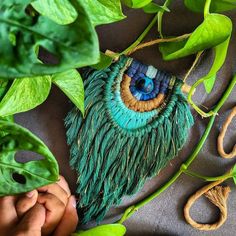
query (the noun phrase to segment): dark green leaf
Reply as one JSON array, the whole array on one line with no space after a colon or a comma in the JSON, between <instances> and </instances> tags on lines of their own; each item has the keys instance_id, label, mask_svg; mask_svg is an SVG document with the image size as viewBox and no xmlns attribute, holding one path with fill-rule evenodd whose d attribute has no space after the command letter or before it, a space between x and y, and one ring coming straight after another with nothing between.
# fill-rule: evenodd
<instances>
[{"instance_id":1,"label":"dark green leaf","mask_svg":"<svg viewBox=\"0 0 236 236\"><path fill-rule=\"evenodd\" d=\"M58 24L64 25L69 24L75 21L78 16L77 12L69 0L37 0L31 3L31 4L35 10L41 14L42 15L47 17L52 20Z\"/></svg>"},{"instance_id":2,"label":"dark green leaf","mask_svg":"<svg viewBox=\"0 0 236 236\"><path fill-rule=\"evenodd\" d=\"M212 48L222 43L230 37L232 30L232 23L230 19L226 16L218 14L209 14L205 19L203 23L199 26L197 28L191 35L187 41L182 41L182 43L178 42L175 46L175 43L165 43L161 45L160 50L165 60L171 60L181 58L198 52L207 49Z\"/></svg>"},{"instance_id":3,"label":"dark green leaf","mask_svg":"<svg viewBox=\"0 0 236 236\"><path fill-rule=\"evenodd\" d=\"M84 113L84 90L83 81L78 71L74 69L72 70L70 70L56 74L53 75L52 78L53 83L57 85L69 98L78 108L82 113L83 115Z\"/></svg>"},{"instance_id":4,"label":"dark green leaf","mask_svg":"<svg viewBox=\"0 0 236 236\"><path fill-rule=\"evenodd\" d=\"M152 2L147 5L143 7L144 12L147 13L152 13L150 14L155 13L156 13L160 11L165 11L170 12L170 11L167 7L161 6L155 3Z\"/></svg>"},{"instance_id":5,"label":"dark green leaf","mask_svg":"<svg viewBox=\"0 0 236 236\"><path fill-rule=\"evenodd\" d=\"M0 80L0 102L5 95L9 87L10 83L10 81L9 80L1 79Z\"/></svg>"},{"instance_id":6,"label":"dark green leaf","mask_svg":"<svg viewBox=\"0 0 236 236\"><path fill-rule=\"evenodd\" d=\"M80 2L73 3L78 13L76 21L68 25L60 25L46 17L40 15L38 16L32 13L27 14L25 10L28 5L32 1L28 0L2 0L0 7L0 39L1 43L0 54L0 77L7 78L11 78L26 77L38 75L46 75L64 71L66 70L98 63L99 57L99 46L96 32L88 16ZM56 64L42 64L37 57L37 53L39 46L54 54L57 59ZM12 41L12 35L15 35L15 42Z\"/></svg>"},{"instance_id":7,"label":"dark green leaf","mask_svg":"<svg viewBox=\"0 0 236 236\"><path fill-rule=\"evenodd\" d=\"M124 236L126 232L126 229L124 225L120 224L112 224L108 225L103 225L93 228L89 230L73 234L71 235L74 236Z\"/></svg>"},{"instance_id":8,"label":"dark green leaf","mask_svg":"<svg viewBox=\"0 0 236 236\"><path fill-rule=\"evenodd\" d=\"M48 96L51 88L51 77L49 76L37 76L39 77L29 78L15 79L11 86L5 95L0 103L0 116L2 117L7 116L18 113L27 111L34 108L44 102Z\"/></svg>"},{"instance_id":9,"label":"dark green leaf","mask_svg":"<svg viewBox=\"0 0 236 236\"><path fill-rule=\"evenodd\" d=\"M142 8L152 2L152 0L123 0L124 4L126 4L128 7L133 8Z\"/></svg>"},{"instance_id":10,"label":"dark green leaf","mask_svg":"<svg viewBox=\"0 0 236 236\"><path fill-rule=\"evenodd\" d=\"M113 58L103 53L100 53L100 62L98 64L90 66L93 68L97 70L101 70L107 68L112 64Z\"/></svg>"},{"instance_id":11,"label":"dark green leaf","mask_svg":"<svg viewBox=\"0 0 236 236\"><path fill-rule=\"evenodd\" d=\"M236 1L234 0L212 0L210 8L211 13L212 12L221 12L236 9ZM184 1L187 8L195 12L202 12L204 11L204 7L206 0L186 0Z\"/></svg>"},{"instance_id":12,"label":"dark green leaf","mask_svg":"<svg viewBox=\"0 0 236 236\"><path fill-rule=\"evenodd\" d=\"M204 85L207 92L208 93L210 93L212 91L215 81L217 73L220 69L224 63L227 55L228 47L230 39L230 37L222 43L218 45L214 48L215 56L215 58L212 66L208 74L203 78L204 80Z\"/></svg>"},{"instance_id":13,"label":"dark green leaf","mask_svg":"<svg viewBox=\"0 0 236 236\"><path fill-rule=\"evenodd\" d=\"M78 0L76 1L81 1L83 4L94 26L111 23L114 22L119 21L125 18L124 14L123 16L120 0Z\"/></svg>"},{"instance_id":14,"label":"dark green leaf","mask_svg":"<svg viewBox=\"0 0 236 236\"><path fill-rule=\"evenodd\" d=\"M53 155L41 140L39 139L29 131L25 129L18 125L11 122L0 120L0 127L1 134L0 145L0 196L10 195L17 194L30 191L41 186L47 185L52 183L58 180L58 176L59 172L57 163ZM36 160L25 163L20 163L14 160L14 156L16 151L25 150L34 152L44 157L44 160ZM25 184L18 183L14 180L13 175L19 175L25 180Z\"/></svg>"}]
</instances>

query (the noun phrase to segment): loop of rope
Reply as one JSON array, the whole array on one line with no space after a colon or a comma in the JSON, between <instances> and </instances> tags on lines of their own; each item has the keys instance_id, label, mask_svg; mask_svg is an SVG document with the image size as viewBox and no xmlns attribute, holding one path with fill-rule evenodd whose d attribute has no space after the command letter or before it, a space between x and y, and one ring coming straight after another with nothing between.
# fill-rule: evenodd
<instances>
[{"instance_id":1,"label":"loop of rope","mask_svg":"<svg viewBox=\"0 0 236 236\"><path fill-rule=\"evenodd\" d=\"M232 110L228 117L227 118L218 137L218 151L221 156L221 157L226 158L232 158L236 156L236 144L235 144L233 149L230 153L226 153L224 150L223 144L225 135L229 125L232 121L232 120L236 115L236 105Z\"/></svg>"},{"instance_id":2,"label":"loop of rope","mask_svg":"<svg viewBox=\"0 0 236 236\"><path fill-rule=\"evenodd\" d=\"M199 190L189 198L184 208L184 216L187 222L188 223L193 227L200 230L208 231L217 229L223 225L227 218L227 199L230 191L229 187L216 186L220 184L225 180L220 180L215 182L209 184L209 185L205 186ZM203 194L217 207L219 208L220 212L220 217L218 221L212 224L207 224L195 222L190 215L190 209L195 202L195 201L199 199Z\"/></svg>"}]
</instances>

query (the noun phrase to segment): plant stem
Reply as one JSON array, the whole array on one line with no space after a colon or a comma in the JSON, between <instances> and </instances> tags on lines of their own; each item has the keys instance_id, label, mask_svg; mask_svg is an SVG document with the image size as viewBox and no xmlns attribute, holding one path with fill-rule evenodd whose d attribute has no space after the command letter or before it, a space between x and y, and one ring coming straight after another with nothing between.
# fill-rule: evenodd
<instances>
[{"instance_id":1,"label":"plant stem","mask_svg":"<svg viewBox=\"0 0 236 236\"><path fill-rule=\"evenodd\" d=\"M125 55L127 54L140 44L145 37L149 32L153 26L154 26L157 21L158 17L158 15L156 15L152 20L150 23L143 32L137 39L134 43L132 43L129 47L119 54L119 56L121 55Z\"/></svg>"},{"instance_id":2,"label":"plant stem","mask_svg":"<svg viewBox=\"0 0 236 236\"><path fill-rule=\"evenodd\" d=\"M221 176L215 177L204 176L189 170L185 169L185 166L183 166L183 169L182 169L184 173L192 177L196 177L197 178L202 179L209 182L213 182L221 180L225 180L229 178L232 178L233 176L232 171L229 173L225 174Z\"/></svg>"},{"instance_id":3,"label":"plant stem","mask_svg":"<svg viewBox=\"0 0 236 236\"><path fill-rule=\"evenodd\" d=\"M205 79L203 78L199 80L195 83L194 83L189 92L188 97L188 101L191 106L203 117L209 117L213 115L217 114L216 109L217 111L216 107L212 110L206 113L204 112L193 102L192 97L193 94L196 89L199 85L205 81ZM232 87L233 85L233 88L236 83L236 74L232 80Z\"/></svg>"},{"instance_id":4,"label":"plant stem","mask_svg":"<svg viewBox=\"0 0 236 236\"><path fill-rule=\"evenodd\" d=\"M232 91L236 83L236 76L234 76L229 85L225 91L223 95L215 107L213 111L214 111L214 115L210 117L209 123L208 124L201 138L196 147L192 153L188 158L187 160L181 167L163 186L158 189L153 193L138 203L128 208L124 213L122 217L118 222L118 223L122 223L133 215L136 211L142 207L147 204L158 196L164 191L170 187L178 178L181 174L185 172L192 162L194 161L198 154L201 150L213 126L216 116L216 115L227 99Z\"/></svg>"},{"instance_id":5,"label":"plant stem","mask_svg":"<svg viewBox=\"0 0 236 236\"><path fill-rule=\"evenodd\" d=\"M160 35L161 38L163 38L162 29L162 21L164 13L164 11L159 11L158 14L158 31ZM167 7L166 8L171 4L172 0L166 0L163 6L163 7Z\"/></svg>"},{"instance_id":6,"label":"plant stem","mask_svg":"<svg viewBox=\"0 0 236 236\"><path fill-rule=\"evenodd\" d=\"M207 16L210 12L210 10L211 0L206 0L204 8L204 18L208 17Z\"/></svg>"}]
</instances>

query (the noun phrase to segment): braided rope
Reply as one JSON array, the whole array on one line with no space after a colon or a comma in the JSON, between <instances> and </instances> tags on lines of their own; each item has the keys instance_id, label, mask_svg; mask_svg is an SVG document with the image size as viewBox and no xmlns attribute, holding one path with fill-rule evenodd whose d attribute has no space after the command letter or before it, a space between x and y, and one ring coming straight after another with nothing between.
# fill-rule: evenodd
<instances>
[{"instance_id":1,"label":"braided rope","mask_svg":"<svg viewBox=\"0 0 236 236\"><path fill-rule=\"evenodd\" d=\"M188 223L193 227L199 230L209 231L218 229L219 228L224 224L227 218L227 199L230 191L229 187L216 186L220 184L225 180L220 180L215 182L209 184L209 185L205 186L199 190L189 198L184 208L184 216L187 222ZM199 223L192 219L190 215L190 209L192 206L203 194L217 207L219 208L220 212L220 216L217 222L210 224Z\"/></svg>"},{"instance_id":2,"label":"braided rope","mask_svg":"<svg viewBox=\"0 0 236 236\"><path fill-rule=\"evenodd\" d=\"M227 118L218 137L218 151L220 155L224 158L232 158L236 156L236 144L235 144L233 149L230 153L226 153L224 150L223 144L225 135L229 125L232 121L232 120L236 115L236 105L232 110L228 117Z\"/></svg>"}]
</instances>

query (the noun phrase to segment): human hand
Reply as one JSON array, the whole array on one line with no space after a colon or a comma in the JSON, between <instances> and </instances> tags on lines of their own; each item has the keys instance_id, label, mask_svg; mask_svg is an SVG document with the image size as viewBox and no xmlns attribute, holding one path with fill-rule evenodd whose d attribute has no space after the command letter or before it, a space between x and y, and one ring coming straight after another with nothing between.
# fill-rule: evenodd
<instances>
[{"instance_id":1,"label":"human hand","mask_svg":"<svg viewBox=\"0 0 236 236\"><path fill-rule=\"evenodd\" d=\"M67 236L73 233L76 229L78 222L78 217L76 209L76 200L74 196L71 196L71 192L69 188L68 184L63 176L60 176L60 181L55 184L49 185L38 189L39 193L38 203L44 203L48 213L45 224L42 229L43 235L48 235L54 231L53 236ZM54 201L54 204L52 198L45 195L51 196L53 195L57 197L59 201ZM40 196L42 193L42 197Z\"/></svg>"},{"instance_id":2,"label":"human hand","mask_svg":"<svg viewBox=\"0 0 236 236\"><path fill-rule=\"evenodd\" d=\"M36 203L34 198L30 195L28 203L28 206L32 205L33 201L34 203L34 204L31 208L31 210L25 213L21 220L18 218L15 206L17 200L17 196L9 196L1 198L0 199L0 214L1 218L0 223L0 235L17 236L41 236L41 229L45 221L46 217L46 212L45 208L41 205Z\"/></svg>"},{"instance_id":3,"label":"human hand","mask_svg":"<svg viewBox=\"0 0 236 236\"><path fill-rule=\"evenodd\" d=\"M71 195L68 185L62 176L61 179L58 183L43 187L21 196L12 196L0 198L0 213L1 217L0 226L0 235L17 236L23 235L28 236L51 235L53 231L53 236L67 236L74 232L78 222L78 218L76 208L75 197Z\"/></svg>"}]
</instances>

